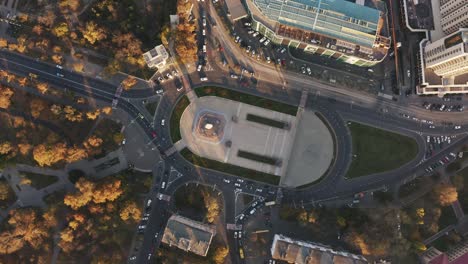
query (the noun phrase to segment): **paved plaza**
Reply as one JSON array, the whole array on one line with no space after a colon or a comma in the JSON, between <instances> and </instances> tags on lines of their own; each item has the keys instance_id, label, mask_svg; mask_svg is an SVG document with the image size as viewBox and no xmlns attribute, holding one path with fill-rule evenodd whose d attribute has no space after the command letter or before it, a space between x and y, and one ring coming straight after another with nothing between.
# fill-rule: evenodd
<instances>
[{"instance_id":1,"label":"paved plaza","mask_svg":"<svg viewBox=\"0 0 468 264\"><path fill-rule=\"evenodd\" d=\"M200 156L227 163L280 176L285 175L297 125L297 118L293 116L214 96L208 96L194 99L181 116L181 134L186 146L194 153ZM248 113L284 122L289 124L290 129L280 129L245 120ZM282 161L279 166L272 165L238 157L238 150L246 151L257 154L275 158ZM216 133L206 131L215 129Z\"/></svg>"},{"instance_id":2,"label":"paved plaza","mask_svg":"<svg viewBox=\"0 0 468 264\"><path fill-rule=\"evenodd\" d=\"M281 179L280 185L292 187L296 187L313 182L321 177L328 169L333 158L333 140L329 130L322 121L318 118L314 112L308 111L301 112L297 133L294 141L292 154L291 154L286 176Z\"/></svg>"}]
</instances>

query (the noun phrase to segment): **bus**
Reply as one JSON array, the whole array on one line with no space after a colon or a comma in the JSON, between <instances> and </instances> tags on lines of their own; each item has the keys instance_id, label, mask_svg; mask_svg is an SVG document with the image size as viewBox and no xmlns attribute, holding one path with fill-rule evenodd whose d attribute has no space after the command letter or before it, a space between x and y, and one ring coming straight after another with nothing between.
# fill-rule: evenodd
<instances>
[{"instance_id":1,"label":"bus","mask_svg":"<svg viewBox=\"0 0 468 264\"><path fill-rule=\"evenodd\" d=\"M244 253L242 248L239 249L239 254L241 259L244 259Z\"/></svg>"}]
</instances>

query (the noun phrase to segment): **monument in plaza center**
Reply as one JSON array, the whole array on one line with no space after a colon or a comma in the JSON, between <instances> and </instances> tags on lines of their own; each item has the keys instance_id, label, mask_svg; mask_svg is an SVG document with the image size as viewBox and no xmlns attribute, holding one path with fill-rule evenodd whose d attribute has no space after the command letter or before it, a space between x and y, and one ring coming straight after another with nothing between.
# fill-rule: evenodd
<instances>
[{"instance_id":1,"label":"monument in plaza center","mask_svg":"<svg viewBox=\"0 0 468 264\"><path fill-rule=\"evenodd\" d=\"M208 141L214 143L218 143L222 141L224 136L224 129L226 124L226 120L224 115L207 110L202 110L198 115L198 119L194 128L194 132L196 137L200 139Z\"/></svg>"}]
</instances>

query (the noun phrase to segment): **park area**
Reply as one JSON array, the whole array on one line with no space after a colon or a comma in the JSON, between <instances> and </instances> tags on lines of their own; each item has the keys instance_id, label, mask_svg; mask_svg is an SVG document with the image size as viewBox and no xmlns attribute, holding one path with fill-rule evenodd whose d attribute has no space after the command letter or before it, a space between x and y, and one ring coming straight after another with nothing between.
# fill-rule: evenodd
<instances>
[{"instance_id":1,"label":"park area","mask_svg":"<svg viewBox=\"0 0 468 264\"><path fill-rule=\"evenodd\" d=\"M2 130L0 137L0 167L19 163L57 168L69 163L84 159L90 159L104 156L105 154L118 148L123 136L120 132L122 126L109 118L113 110L109 107L95 108L89 106L90 102L85 98L66 93L60 90L55 90L46 83L35 83L30 80L0 71L0 74L6 74L12 87L0 86L0 126ZM29 85L35 85L39 92L47 95L50 100L46 100L35 94L12 88L25 82ZM57 101L66 102L69 104L53 103Z\"/></svg>"},{"instance_id":2,"label":"park area","mask_svg":"<svg viewBox=\"0 0 468 264\"><path fill-rule=\"evenodd\" d=\"M350 123L348 126L351 132L352 142L353 159L346 176L348 178L353 178L392 170L400 167L415 158L418 152L418 146L415 140L406 136L369 126L357 123Z\"/></svg>"}]
</instances>

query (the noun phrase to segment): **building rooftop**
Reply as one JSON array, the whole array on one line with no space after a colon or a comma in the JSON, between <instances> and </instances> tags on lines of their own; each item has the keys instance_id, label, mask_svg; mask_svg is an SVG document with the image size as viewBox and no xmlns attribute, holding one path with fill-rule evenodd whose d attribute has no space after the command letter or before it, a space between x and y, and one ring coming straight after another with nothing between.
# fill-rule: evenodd
<instances>
[{"instance_id":1,"label":"building rooftop","mask_svg":"<svg viewBox=\"0 0 468 264\"><path fill-rule=\"evenodd\" d=\"M166 50L163 45L159 45L154 48L144 53L143 56L145 61L150 68L159 67L163 66L168 58L169 58L169 56Z\"/></svg>"},{"instance_id":2,"label":"building rooftop","mask_svg":"<svg viewBox=\"0 0 468 264\"><path fill-rule=\"evenodd\" d=\"M443 78L435 73L432 69L427 67L426 59L424 59L424 63L421 72L421 78L420 82L425 85L428 85L423 89L427 93L445 92L458 93L466 93L468 90L468 73L462 74L448 78ZM460 29L459 31L447 36L440 39L436 39L432 44L428 39L422 41L420 45L424 49L427 45L431 44L432 46L443 45L447 48L452 47L456 45L461 45L464 53L468 55L468 29Z\"/></svg>"},{"instance_id":3,"label":"building rooftop","mask_svg":"<svg viewBox=\"0 0 468 264\"><path fill-rule=\"evenodd\" d=\"M406 15L408 23L408 26L415 30L434 30L434 21L432 7L431 0L403 0L407 10Z\"/></svg>"},{"instance_id":4,"label":"building rooftop","mask_svg":"<svg viewBox=\"0 0 468 264\"><path fill-rule=\"evenodd\" d=\"M229 11L231 19L234 21L238 20L247 16L247 13L242 3L241 4L241 0L227 0L225 1Z\"/></svg>"},{"instance_id":5,"label":"building rooftop","mask_svg":"<svg viewBox=\"0 0 468 264\"><path fill-rule=\"evenodd\" d=\"M264 15L270 19L285 25L291 26L347 41L364 46L372 48L374 44L379 26L380 14L379 10L342 0L291 0L287 1L277 0L253 0L253 2Z\"/></svg>"},{"instance_id":6,"label":"building rooftop","mask_svg":"<svg viewBox=\"0 0 468 264\"><path fill-rule=\"evenodd\" d=\"M294 240L288 237L279 234L275 234L271 250L272 257L275 259L297 264L316 263L345 264L364 264L369 262L362 256L340 251L336 251L327 246L316 243L297 240Z\"/></svg>"},{"instance_id":7,"label":"building rooftop","mask_svg":"<svg viewBox=\"0 0 468 264\"><path fill-rule=\"evenodd\" d=\"M169 218L161 241L171 246L175 246L185 251L189 251L198 255L206 256L213 237L216 233L215 228L209 225L206 225L178 215L174 215Z\"/></svg>"}]
</instances>

